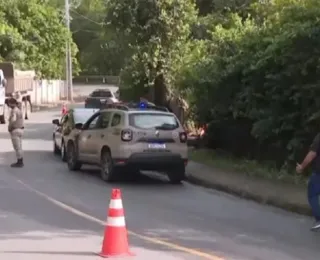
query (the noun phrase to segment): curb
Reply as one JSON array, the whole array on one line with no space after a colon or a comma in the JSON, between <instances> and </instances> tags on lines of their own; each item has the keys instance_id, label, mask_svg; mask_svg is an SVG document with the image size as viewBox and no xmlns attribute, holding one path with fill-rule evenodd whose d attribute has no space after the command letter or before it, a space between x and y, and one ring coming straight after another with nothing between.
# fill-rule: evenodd
<instances>
[{"instance_id":1,"label":"curb","mask_svg":"<svg viewBox=\"0 0 320 260\"><path fill-rule=\"evenodd\" d=\"M261 194L259 194L244 190L240 187L238 188L230 187L226 184L217 183L213 181L209 181L202 178L199 178L191 174L187 174L187 181L194 184L208 188L213 189L231 194L241 198L251 200L257 202L261 204L268 205L283 209L292 212L305 215L312 216L312 213L310 208L306 206L294 204L285 201L280 198L276 198L266 197Z\"/></svg>"}]
</instances>

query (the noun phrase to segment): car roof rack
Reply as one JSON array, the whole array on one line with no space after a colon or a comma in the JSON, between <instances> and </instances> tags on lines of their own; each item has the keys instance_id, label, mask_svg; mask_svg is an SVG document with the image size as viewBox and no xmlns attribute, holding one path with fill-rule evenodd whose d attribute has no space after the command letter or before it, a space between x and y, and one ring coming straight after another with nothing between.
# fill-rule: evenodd
<instances>
[{"instance_id":1,"label":"car roof rack","mask_svg":"<svg viewBox=\"0 0 320 260\"><path fill-rule=\"evenodd\" d=\"M101 108L104 109L117 109L126 111L133 110L153 110L158 111L169 112L169 111L166 107L153 105L153 104L142 102L138 103L134 102L131 102L127 103L116 103L106 104Z\"/></svg>"}]
</instances>

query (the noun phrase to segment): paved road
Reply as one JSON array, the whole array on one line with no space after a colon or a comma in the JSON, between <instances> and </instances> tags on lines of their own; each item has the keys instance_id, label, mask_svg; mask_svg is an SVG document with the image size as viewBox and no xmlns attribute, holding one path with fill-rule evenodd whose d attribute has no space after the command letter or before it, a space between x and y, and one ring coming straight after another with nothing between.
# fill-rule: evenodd
<instances>
[{"instance_id":1,"label":"paved road","mask_svg":"<svg viewBox=\"0 0 320 260\"><path fill-rule=\"evenodd\" d=\"M24 169L11 169L8 165L14 158L4 125L0 128L0 259L43 259L99 259L93 253L100 250L103 228L100 221L104 221L112 187L120 187L122 191L128 229L134 233L130 237L130 245L136 254L135 259L148 259L155 258L163 260L176 259L201 259L205 255L208 259L223 260L268 260L272 259L287 260L319 260L320 233L313 233L308 230L312 220L308 218L235 198L231 196L187 184L179 186L172 186L159 176L143 177L135 182L125 182L111 185L101 182L94 168L85 168L80 172L68 172L66 165L53 155L51 136L52 126L48 123L59 114L57 111L35 113L26 127L24 144L26 165ZM75 212L74 208L83 213Z\"/></svg>"}]
</instances>

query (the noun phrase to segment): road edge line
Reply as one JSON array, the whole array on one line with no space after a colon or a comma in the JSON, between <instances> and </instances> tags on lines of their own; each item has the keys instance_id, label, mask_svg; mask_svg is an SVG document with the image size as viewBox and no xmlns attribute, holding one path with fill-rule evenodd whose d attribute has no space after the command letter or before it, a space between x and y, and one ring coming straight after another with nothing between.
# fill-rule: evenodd
<instances>
[{"instance_id":1,"label":"road edge line","mask_svg":"<svg viewBox=\"0 0 320 260\"><path fill-rule=\"evenodd\" d=\"M158 239L139 234L132 231L128 230L128 234L145 241L164 246L182 252L187 253L191 255L198 256L206 259L215 260L226 260L226 259L218 256L200 251L195 249L189 248L172 243L168 242ZM97 218L79 210L60 201L55 199L52 197L32 187L19 179L15 177L18 183L19 183L27 189L32 192L61 208L69 212L88 220L103 226L105 225L105 221L103 221Z\"/></svg>"}]
</instances>

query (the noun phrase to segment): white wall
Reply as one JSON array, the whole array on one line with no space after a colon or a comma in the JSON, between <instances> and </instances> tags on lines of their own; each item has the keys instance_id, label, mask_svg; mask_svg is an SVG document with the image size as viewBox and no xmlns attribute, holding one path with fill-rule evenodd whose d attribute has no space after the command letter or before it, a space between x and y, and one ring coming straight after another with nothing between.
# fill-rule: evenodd
<instances>
[{"instance_id":1,"label":"white wall","mask_svg":"<svg viewBox=\"0 0 320 260\"><path fill-rule=\"evenodd\" d=\"M39 80L35 81L33 90L31 94L32 103L37 105L44 104L51 104L59 102L61 99L65 97L65 86L64 81L58 80Z\"/></svg>"}]
</instances>

